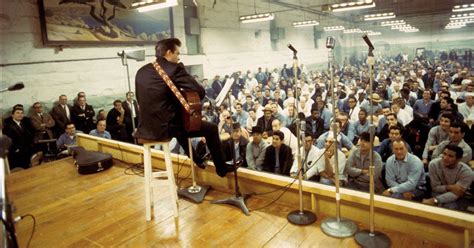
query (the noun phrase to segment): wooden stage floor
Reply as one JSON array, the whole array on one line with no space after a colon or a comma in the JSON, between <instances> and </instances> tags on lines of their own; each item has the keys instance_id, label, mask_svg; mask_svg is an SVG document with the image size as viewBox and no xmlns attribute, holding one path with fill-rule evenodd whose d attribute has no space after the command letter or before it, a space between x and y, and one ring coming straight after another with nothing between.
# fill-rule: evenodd
<instances>
[{"instance_id":1,"label":"wooden stage floor","mask_svg":"<svg viewBox=\"0 0 474 248\"><path fill-rule=\"evenodd\" d=\"M74 168L71 157L14 173L7 177L8 193L17 210L16 215L33 214L38 222L30 247L216 247L359 247L353 238L339 239L332 238L323 234L319 227L319 222L324 216L318 216L318 223L303 227L288 224L286 214L298 207L274 204L267 208L251 212L251 216L246 216L238 209L232 206L210 204L209 200L229 197L229 193L211 190L202 204L194 204L182 199L179 200L179 231L175 230L174 219L169 211L162 211L159 216L149 222L145 222L143 178L136 175L127 175L123 172L129 166L115 160L115 166L104 172L92 175L79 175ZM437 244L400 233L394 230L383 230L392 240L393 247L444 247ZM29 217L16 224L20 247L25 247L33 224ZM247 201L249 209L255 209L265 205L268 201L254 196ZM166 204L160 203L161 209L166 209ZM361 229L367 227L360 224Z\"/></svg>"}]
</instances>

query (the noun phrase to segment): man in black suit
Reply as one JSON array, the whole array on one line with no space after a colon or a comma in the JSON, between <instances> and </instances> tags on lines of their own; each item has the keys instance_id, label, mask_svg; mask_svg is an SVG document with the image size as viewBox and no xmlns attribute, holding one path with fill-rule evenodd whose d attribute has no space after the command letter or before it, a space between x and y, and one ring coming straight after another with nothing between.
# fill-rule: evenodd
<instances>
[{"instance_id":1,"label":"man in black suit","mask_svg":"<svg viewBox=\"0 0 474 248\"><path fill-rule=\"evenodd\" d=\"M86 99L84 96L80 96L77 101L77 105L75 105L72 109L71 118L76 127L76 129L81 131L85 133L89 133L95 127L93 119L94 115L95 117L95 112L92 106L87 104Z\"/></svg>"},{"instance_id":2,"label":"man in black suit","mask_svg":"<svg viewBox=\"0 0 474 248\"><path fill-rule=\"evenodd\" d=\"M113 140L125 141L127 140L127 136L126 127L124 123L125 117L125 111L120 100L115 100L113 104L115 108L113 108L108 112L106 121L107 125L107 131L110 132L111 136Z\"/></svg>"},{"instance_id":3,"label":"man in black suit","mask_svg":"<svg viewBox=\"0 0 474 248\"><path fill-rule=\"evenodd\" d=\"M157 140L162 141L169 140L173 137L177 137L179 143L188 154L188 137L200 137L204 135L216 168L216 173L223 178L231 168L227 168L222 150L222 145L220 141L218 132L217 125L206 121L201 121L201 129L198 131L188 132L184 130L183 122L181 114L182 106L176 97L155 69L153 64L149 63L138 70L136 77L136 95L140 107L138 127L135 138L145 140ZM187 73L183 64L178 62L179 60L181 41L175 38L160 40L156 46L156 61L163 69L178 89L198 92L201 100L205 97L205 90L192 76ZM197 165L202 165L204 162L202 158L193 155L194 161Z\"/></svg>"},{"instance_id":4,"label":"man in black suit","mask_svg":"<svg viewBox=\"0 0 474 248\"><path fill-rule=\"evenodd\" d=\"M134 116L135 125L135 129L138 125L138 123L139 107L137 102L134 98L135 94L131 91L126 93L126 100L122 102L122 107L125 111L125 117L124 121L126 129L126 132L128 139L129 142L133 143L133 137L132 135L133 131L132 116Z\"/></svg>"},{"instance_id":5,"label":"man in black suit","mask_svg":"<svg viewBox=\"0 0 474 248\"><path fill-rule=\"evenodd\" d=\"M57 105L52 108L51 115L55 122L55 127L54 129L56 137L60 137L61 134L64 133L65 127L66 129L66 124L71 121L71 116L72 108L71 106L67 104L67 97L66 95L62 95L60 96L59 97L59 101Z\"/></svg>"},{"instance_id":6,"label":"man in black suit","mask_svg":"<svg viewBox=\"0 0 474 248\"><path fill-rule=\"evenodd\" d=\"M3 134L11 138L12 142L9 150L8 157L10 168L21 167L26 169L31 166L31 157L34 153L33 141L34 135L34 131L33 127L29 118L24 117L23 108L20 104L20 106L16 105L12 111L12 115L4 120Z\"/></svg>"},{"instance_id":7,"label":"man in black suit","mask_svg":"<svg viewBox=\"0 0 474 248\"><path fill-rule=\"evenodd\" d=\"M292 151L290 147L283 144L284 134L280 131L274 131L272 138L272 146L269 146L266 150L264 161L262 166L264 171L289 176L293 161Z\"/></svg>"},{"instance_id":8,"label":"man in black suit","mask_svg":"<svg viewBox=\"0 0 474 248\"><path fill-rule=\"evenodd\" d=\"M246 149L248 142L247 138L242 137L241 125L238 123L234 123L232 127L231 139L228 140L223 143L224 149L224 153L226 157L226 161L229 161L233 162L234 155L235 153L235 160L238 161L242 161L242 167L247 167L246 158Z\"/></svg>"}]
</instances>

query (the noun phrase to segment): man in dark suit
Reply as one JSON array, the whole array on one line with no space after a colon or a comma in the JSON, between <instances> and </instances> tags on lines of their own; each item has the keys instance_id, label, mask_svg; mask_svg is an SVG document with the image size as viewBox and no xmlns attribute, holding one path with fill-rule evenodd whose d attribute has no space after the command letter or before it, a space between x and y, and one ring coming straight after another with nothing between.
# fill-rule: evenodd
<instances>
[{"instance_id":1,"label":"man in dark suit","mask_svg":"<svg viewBox=\"0 0 474 248\"><path fill-rule=\"evenodd\" d=\"M215 124L205 121L201 121L201 130L190 132L185 131L181 114L182 107L177 98L164 81L155 69L153 64L149 63L138 70L136 77L136 95L140 107L138 127L135 138L145 140L157 140L162 141L169 140L173 137L177 137L179 143L188 154L188 137L200 137L204 135L216 168L216 173L223 178L231 168L227 168L222 150L222 145L220 141L217 127ZM202 100L205 95L205 90L192 76L187 73L183 64L178 62L179 60L181 41L175 38L160 40L156 46L156 61L166 73L178 89L197 92ZM202 158L193 155L194 161L198 165L202 165L204 162Z\"/></svg>"},{"instance_id":2,"label":"man in dark suit","mask_svg":"<svg viewBox=\"0 0 474 248\"><path fill-rule=\"evenodd\" d=\"M71 121L71 116L72 108L71 106L67 104L67 97L66 95L62 95L60 96L59 97L59 101L57 105L52 109L51 114L55 122L55 127L54 129L56 137L59 137L64 131L66 127L66 124Z\"/></svg>"},{"instance_id":3,"label":"man in dark suit","mask_svg":"<svg viewBox=\"0 0 474 248\"><path fill-rule=\"evenodd\" d=\"M76 127L76 129L81 131L85 133L89 133L95 127L93 119L94 115L95 117L95 112L92 106L87 104L86 101L85 97L81 96L79 96L77 101L77 105L75 105L72 109L71 118Z\"/></svg>"},{"instance_id":4,"label":"man in dark suit","mask_svg":"<svg viewBox=\"0 0 474 248\"><path fill-rule=\"evenodd\" d=\"M132 135L133 131L132 116L134 116L135 128L138 126L138 119L139 107L137 102L134 98L135 94L131 91L126 93L126 100L122 102L122 107L125 111L125 117L124 121L126 129L127 136L129 142L133 143L133 137Z\"/></svg>"},{"instance_id":5,"label":"man in dark suit","mask_svg":"<svg viewBox=\"0 0 474 248\"><path fill-rule=\"evenodd\" d=\"M232 127L231 139L228 140L223 143L224 148L225 160L233 162L233 157L235 153L235 160L238 161L242 161L242 167L247 167L246 158L246 149L248 142L248 140L243 137L242 136L241 125L238 123L234 123Z\"/></svg>"},{"instance_id":6,"label":"man in dark suit","mask_svg":"<svg viewBox=\"0 0 474 248\"><path fill-rule=\"evenodd\" d=\"M272 146L269 146L266 150L264 161L262 166L264 171L270 172L283 175L289 176L293 162L292 149L284 144L283 145L284 134L280 131L274 131L272 138Z\"/></svg>"},{"instance_id":7,"label":"man in dark suit","mask_svg":"<svg viewBox=\"0 0 474 248\"><path fill-rule=\"evenodd\" d=\"M12 142L9 150L8 157L10 168L21 167L26 169L31 166L31 157L34 153L33 141L34 133L32 125L30 119L24 116L23 111L23 107L16 105L12 111L12 115L4 120L3 134L11 138Z\"/></svg>"}]
</instances>

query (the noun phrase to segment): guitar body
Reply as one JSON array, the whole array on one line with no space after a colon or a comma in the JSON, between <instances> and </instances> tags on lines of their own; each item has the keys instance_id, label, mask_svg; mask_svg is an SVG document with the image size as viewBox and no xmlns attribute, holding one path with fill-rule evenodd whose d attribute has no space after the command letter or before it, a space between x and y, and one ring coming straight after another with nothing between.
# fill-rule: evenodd
<instances>
[{"instance_id":1,"label":"guitar body","mask_svg":"<svg viewBox=\"0 0 474 248\"><path fill-rule=\"evenodd\" d=\"M201 129L202 115L202 107L200 98L198 93L197 92L189 91L184 91L186 92L182 92L183 96L186 100L190 106L191 110L191 114L189 114L183 107L182 110L182 116L184 127L184 129L188 132L197 131Z\"/></svg>"}]
</instances>

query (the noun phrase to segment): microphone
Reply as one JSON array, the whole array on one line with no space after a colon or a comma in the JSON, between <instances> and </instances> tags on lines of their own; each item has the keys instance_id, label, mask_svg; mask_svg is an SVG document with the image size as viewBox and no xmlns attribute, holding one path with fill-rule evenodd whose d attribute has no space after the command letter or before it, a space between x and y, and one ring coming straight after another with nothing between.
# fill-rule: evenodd
<instances>
[{"instance_id":1,"label":"microphone","mask_svg":"<svg viewBox=\"0 0 474 248\"><path fill-rule=\"evenodd\" d=\"M296 55L297 51L290 43L287 45L288 48L293 51L293 53L295 53Z\"/></svg>"},{"instance_id":2,"label":"microphone","mask_svg":"<svg viewBox=\"0 0 474 248\"><path fill-rule=\"evenodd\" d=\"M362 37L367 45L368 45L369 49L374 50L374 47L371 42L367 35L366 34L362 36Z\"/></svg>"},{"instance_id":3,"label":"microphone","mask_svg":"<svg viewBox=\"0 0 474 248\"><path fill-rule=\"evenodd\" d=\"M326 47L329 49L333 49L335 46L335 42L336 42L334 37L330 36L328 38L327 36L326 43Z\"/></svg>"},{"instance_id":4,"label":"microphone","mask_svg":"<svg viewBox=\"0 0 474 248\"><path fill-rule=\"evenodd\" d=\"M24 84L23 82L19 82L15 84L6 88L0 90L0 92L10 91L14 91L19 90L24 88Z\"/></svg>"}]
</instances>

